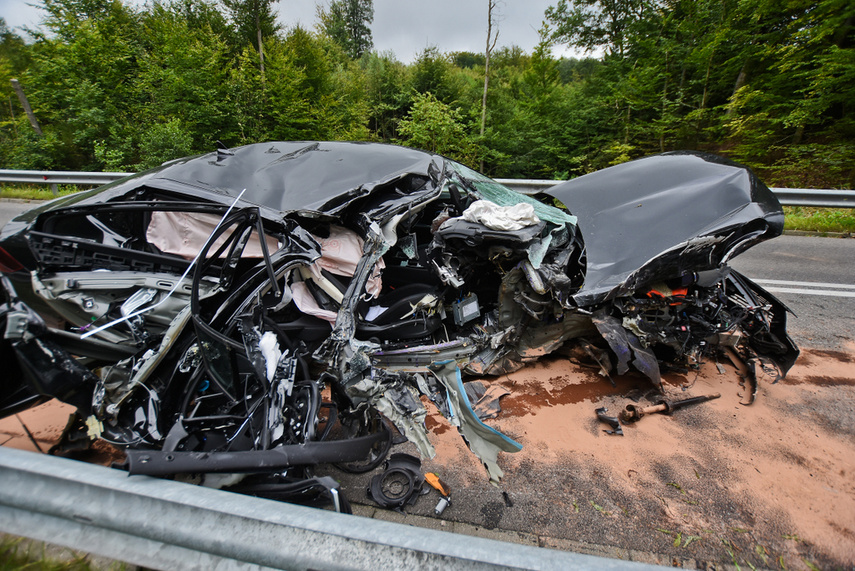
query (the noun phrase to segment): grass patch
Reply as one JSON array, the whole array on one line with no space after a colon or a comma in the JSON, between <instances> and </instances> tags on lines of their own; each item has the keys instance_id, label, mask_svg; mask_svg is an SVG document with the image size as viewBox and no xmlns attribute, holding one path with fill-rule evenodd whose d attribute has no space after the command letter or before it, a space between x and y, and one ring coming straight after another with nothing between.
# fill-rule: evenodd
<instances>
[{"instance_id":1,"label":"grass patch","mask_svg":"<svg viewBox=\"0 0 855 571\"><path fill-rule=\"evenodd\" d=\"M50 200L57 197L53 195L49 185L0 185L0 198L8 198L30 200ZM64 196L72 194L84 189L74 185L58 185L58 196Z\"/></svg>"},{"instance_id":2,"label":"grass patch","mask_svg":"<svg viewBox=\"0 0 855 571\"><path fill-rule=\"evenodd\" d=\"M64 548L50 547L47 544L9 535L1 535L0 540L0 571L26 570L39 571L125 571L134 567L120 562L108 562L104 561L99 564L93 564L89 555Z\"/></svg>"},{"instance_id":3,"label":"grass patch","mask_svg":"<svg viewBox=\"0 0 855 571\"><path fill-rule=\"evenodd\" d=\"M840 209L794 206L785 206L785 230L792 230L826 232L855 232L855 209Z\"/></svg>"}]
</instances>

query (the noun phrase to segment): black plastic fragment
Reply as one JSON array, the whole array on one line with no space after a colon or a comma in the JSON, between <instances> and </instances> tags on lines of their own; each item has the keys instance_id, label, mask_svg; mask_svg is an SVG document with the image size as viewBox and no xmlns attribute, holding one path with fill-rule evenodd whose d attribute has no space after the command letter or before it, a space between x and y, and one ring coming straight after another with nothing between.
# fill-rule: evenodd
<instances>
[{"instance_id":1,"label":"black plastic fragment","mask_svg":"<svg viewBox=\"0 0 855 571\"><path fill-rule=\"evenodd\" d=\"M509 496L509 494L505 491L503 491L502 494L504 502L507 508L508 507L513 507L513 503Z\"/></svg>"},{"instance_id":2,"label":"black plastic fragment","mask_svg":"<svg viewBox=\"0 0 855 571\"><path fill-rule=\"evenodd\" d=\"M607 416L605 413L609 410L605 407L601 407L595 410L597 417L600 421L612 426L613 430L603 430L608 434L615 434L623 436L624 434L619 420L617 417Z\"/></svg>"},{"instance_id":3,"label":"black plastic fragment","mask_svg":"<svg viewBox=\"0 0 855 571\"><path fill-rule=\"evenodd\" d=\"M411 455L402 453L397 453L390 456L386 464L384 472L373 477L368 488L368 496L382 507L400 510L407 504L414 504L421 492L424 482L424 476L421 471L421 463L419 459Z\"/></svg>"},{"instance_id":4,"label":"black plastic fragment","mask_svg":"<svg viewBox=\"0 0 855 571\"><path fill-rule=\"evenodd\" d=\"M295 466L325 463L358 461L367 457L373 445L387 436L387 432L379 432L374 434L338 441L311 442L304 444L286 445L266 450L253 450L233 452L191 452L147 450L127 450L129 474L133 475L140 474L155 476L162 476L181 473L231 473L254 472L274 472Z\"/></svg>"}]
</instances>

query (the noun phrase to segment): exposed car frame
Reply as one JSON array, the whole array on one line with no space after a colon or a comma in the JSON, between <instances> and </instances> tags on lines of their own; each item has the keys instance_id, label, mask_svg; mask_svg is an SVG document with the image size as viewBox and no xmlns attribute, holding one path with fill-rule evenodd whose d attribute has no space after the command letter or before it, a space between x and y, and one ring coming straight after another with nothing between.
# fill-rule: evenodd
<instances>
[{"instance_id":1,"label":"exposed car frame","mask_svg":"<svg viewBox=\"0 0 855 571\"><path fill-rule=\"evenodd\" d=\"M757 366L785 375L799 353L786 331L786 306L726 263L749 246L782 233L784 215L776 198L747 167L699 153L669 153L620 165L559 185L540 200L521 195L445 157L407 148L370 143L274 142L244 146L179 160L97 189L52 201L11 221L1 234L3 359L20 369L4 378L0 410L5 416L54 396L77 407L79 416L64 440L101 438L127 448L129 472L156 475L199 472L241 491L298 500L336 490L334 481L314 478L311 466L331 462L350 470L369 470L381 463L391 443L388 420L426 456L433 456L420 395L427 396L458 429L495 482L502 476L497 453L518 451L521 445L480 421L466 396L463 375L494 375L515 370L569 342L582 345L599 363L604 375L637 370L659 387L661 365L692 367L714 352L728 356L751 386L746 405L755 397ZM262 474L260 481L234 474Z\"/></svg>"}]
</instances>

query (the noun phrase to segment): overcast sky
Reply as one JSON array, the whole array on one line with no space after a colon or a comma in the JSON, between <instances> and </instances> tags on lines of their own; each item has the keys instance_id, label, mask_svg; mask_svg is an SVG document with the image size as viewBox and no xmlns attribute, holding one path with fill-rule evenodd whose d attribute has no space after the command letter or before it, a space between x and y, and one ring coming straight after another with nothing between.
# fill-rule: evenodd
<instances>
[{"instance_id":1,"label":"overcast sky","mask_svg":"<svg viewBox=\"0 0 855 571\"><path fill-rule=\"evenodd\" d=\"M393 51L398 60L408 63L427 46L437 46L441 52L468 51L479 53L485 51L487 0L374 0L375 15L372 30L376 51ZM544 12L547 7L555 4L558 0L500 0L499 47L517 45L530 54L538 40L537 32L544 18ZM312 30L316 24L315 4L328 5L328 0L281 0L274 5L278 11L280 23L286 28L299 23ZM39 0L0 0L0 16L6 20L7 25L19 33L22 26L37 27L43 11L27 4L37 4ZM558 46L553 49L553 56L574 55ZM130 0L135 4L143 5L143 0Z\"/></svg>"}]
</instances>

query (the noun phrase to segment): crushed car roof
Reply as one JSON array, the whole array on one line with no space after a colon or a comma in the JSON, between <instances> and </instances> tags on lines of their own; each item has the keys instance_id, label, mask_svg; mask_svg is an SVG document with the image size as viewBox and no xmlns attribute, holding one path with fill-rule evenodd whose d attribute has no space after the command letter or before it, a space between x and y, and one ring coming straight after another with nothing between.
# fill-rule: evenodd
<instances>
[{"instance_id":1,"label":"crushed car roof","mask_svg":"<svg viewBox=\"0 0 855 571\"><path fill-rule=\"evenodd\" d=\"M111 185L110 190L115 193L142 186L181 192L200 192L234 198L244 189L243 201L282 212L301 211L329 212L348 199L370 193L375 183L383 183L405 175L429 175L432 163L442 163L443 158L420 150L378 143L348 142L279 142L247 145L174 161Z\"/></svg>"}]
</instances>

